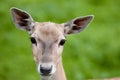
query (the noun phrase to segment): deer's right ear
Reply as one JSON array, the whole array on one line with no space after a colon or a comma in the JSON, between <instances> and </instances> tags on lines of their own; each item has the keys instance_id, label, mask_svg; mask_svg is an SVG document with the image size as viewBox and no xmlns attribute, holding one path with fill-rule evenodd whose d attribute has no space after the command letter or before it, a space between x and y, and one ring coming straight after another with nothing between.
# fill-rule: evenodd
<instances>
[{"instance_id":1,"label":"deer's right ear","mask_svg":"<svg viewBox=\"0 0 120 80\"><path fill-rule=\"evenodd\" d=\"M30 31L31 31L32 27L34 26L34 22L31 16L26 12L16 8L11 8L11 12L14 23L17 27L23 30Z\"/></svg>"}]
</instances>

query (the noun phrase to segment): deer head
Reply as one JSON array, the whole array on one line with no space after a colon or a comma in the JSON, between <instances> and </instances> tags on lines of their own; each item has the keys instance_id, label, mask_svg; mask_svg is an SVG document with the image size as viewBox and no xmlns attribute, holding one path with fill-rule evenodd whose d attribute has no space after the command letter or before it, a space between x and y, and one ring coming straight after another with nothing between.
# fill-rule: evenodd
<instances>
[{"instance_id":1,"label":"deer head","mask_svg":"<svg viewBox=\"0 0 120 80\"><path fill-rule=\"evenodd\" d=\"M14 23L17 27L28 32L29 33L32 45L33 55L34 53L34 59L37 65L38 72L39 72L41 76L50 76L54 75L57 70L57 65L61 62L62 62L62 54L64 43L65 45L66 37L67 35L72 34L78 33L84 30L87 26L92 20L93 19L93 15L86 16L82 17L79 18L79 17L65 23L59 24L51 22L36 22L32 19L31 15L24 11L16 8L11 8L11 12Z\"/></svg>"}]
</instances>

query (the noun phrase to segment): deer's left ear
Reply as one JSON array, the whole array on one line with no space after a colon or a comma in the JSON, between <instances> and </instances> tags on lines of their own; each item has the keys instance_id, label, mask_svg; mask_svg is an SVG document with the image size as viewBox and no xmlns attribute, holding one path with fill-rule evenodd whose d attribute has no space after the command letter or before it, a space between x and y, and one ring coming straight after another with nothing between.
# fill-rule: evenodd
<instances>
[{"instance_id":1,"label":"deer's left ear","mask_svg":"<svg viewBox=\"0 0 120 80\"><path fill-rule=\"evenodd\" d=\"M74 19L64 24L64 27L65 35L78 33L84 30L92 20L94 17L93 15L89 15L91 16L86 16Z\"/></svg>"}]
</instances>

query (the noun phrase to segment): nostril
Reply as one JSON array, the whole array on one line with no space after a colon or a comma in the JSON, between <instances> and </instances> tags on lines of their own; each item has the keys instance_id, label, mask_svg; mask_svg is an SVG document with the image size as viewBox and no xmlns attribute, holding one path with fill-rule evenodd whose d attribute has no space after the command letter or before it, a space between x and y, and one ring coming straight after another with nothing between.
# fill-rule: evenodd
<instances>
[{"instance_id":1,"label":"nostril","mask_svg":"<svg viewBox=\"0 0 120 80\"><path fill-rule=\"evenodd\" d=\"M40 64L40 72L44 75L49 75L52 70L52 66L48 68L46 67L42 67Z\"/></svg>"}]
</instances>

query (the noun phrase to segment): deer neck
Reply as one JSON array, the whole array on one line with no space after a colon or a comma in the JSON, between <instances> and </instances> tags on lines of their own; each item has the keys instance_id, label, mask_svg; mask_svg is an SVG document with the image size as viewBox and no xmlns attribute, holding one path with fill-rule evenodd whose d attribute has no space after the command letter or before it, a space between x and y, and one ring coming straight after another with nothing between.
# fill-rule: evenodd
<instances>
[{"instance_id":1,"label":"deer neck","mask_svg":"<svg viewBox=\"0 0 120 80\"><path fill-rule=\"evenodd\" d=\"M55 74L50 77L43 78L40 80L66 80L66 78L64 70L62 63L62 61L61 59L58 63L58 65L57 65Z\"/></svg>"}]
</instances>

